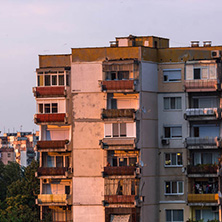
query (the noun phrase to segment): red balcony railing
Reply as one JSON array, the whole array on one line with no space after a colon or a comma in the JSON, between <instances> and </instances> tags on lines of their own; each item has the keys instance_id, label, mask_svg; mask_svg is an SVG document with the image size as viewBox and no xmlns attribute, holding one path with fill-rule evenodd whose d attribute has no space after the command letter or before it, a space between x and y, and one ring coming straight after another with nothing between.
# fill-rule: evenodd
<instances>
[{"instance_id":1,"label":"red balcony railing","mask_svg":"<svg viewBox=\"0 0 222 222\"><path fill-rule=\"evenodd\" d=\"M111 203L128 203L133 204L135 200L135 195L105 195L104 198L106 202Z\"/></svg>"},{"instance_id":2,"label":"red balcony railing","mask_svg":"<svg viewBox=\"0 0 222 222\"><path fill-rule=\"evenodd\" d=\"M67 171L68 173L68 168L66 167L40 167L42 168L38 168L37 173L38 171L38 176L65 176L66 174Z\"/></svg>"},{"instance_id":3,"label":"red balcony railing","mask_svg":"<svg viewBox=\"0 0 222 222\"><path fill-rule=\"evenodd\" d=\"M66 96L66 93L65 86L50 86L46 87L35 87L33 88L33 92L35 97L49 97L62 96Z\"/></svg>"},{"instance_id":4,"label":"red balcony railing","mask_svg":"<svg viewBox=\"0 0 222 222\"><path fill-rule=\"evenodd\" d=\"M190 174L216 174L217 172L218 166L214 164L202 164L194 166L188 165L187 168L187 173Z\"/></svg>"},{"instance_id":5,"label":"red balcony railing","mask_svg":"<svg viewBox=\"0 0 222 222\"><path fill-rule=\"evenodd\" d=\"M114 91L119 90L127 90L134 91L135 87L134 86L134 81L136 80L108 80L106 81L102 81L102 89L103 91L112 90Z\"/></svg>"},{"instance_id":6,"label":"red balcony railing","mask_svg":"<svg viewBox=\"0 0 222 222\"><path fill-rule=\"evenodd\" d=\"M123 166L115 167L109 166L111 167L104 167L104 174L107 175L134 175L135 170L135 166Z\"/></svg>"},{"instance_id":7,"label":"red balcony railing","mask_svg":"<svg viewBox=\"0 0 222 222\"><path fill-rule=\"evenodd\" d=\"M102 112L102 119L111 118L134 118L135 110L136 109L103 109Z\"/></svg>"},{"instance_id":8,"label":"red balcony railing","mask_svg":"<svg viewBox=\"0 0 222 222\"><path fill-rule=\"evenodd\" d=\"M49 114L36 114L34 118L34 120L36 124L40 123L55 122L65 123L67 122L67 118L65 113L51 113Z\"/></svg>"},{"instance_id":9,"label":"red balcony railing","mask_svg":"<svg viewBox=\"0 0 222 222\"><path fill-rule=\"evenodd\" d=\"M68 143L70 141L66 140L55 140L51 141L37 141L37 148L38 150L51 149L65 149L65 147Z\"/></svg>"},{"instance_id":10,"label":"red balcony railing","mask_svg":"<svg viewBox=\"0 0 222 222\"><path fill-rule=\"evenodd\" d=\"M188 92L193 92L191 91L195 92L208 91L216 91L217 89L217 80L185 80L185 90Z\"/></svg>"}]
</instances>

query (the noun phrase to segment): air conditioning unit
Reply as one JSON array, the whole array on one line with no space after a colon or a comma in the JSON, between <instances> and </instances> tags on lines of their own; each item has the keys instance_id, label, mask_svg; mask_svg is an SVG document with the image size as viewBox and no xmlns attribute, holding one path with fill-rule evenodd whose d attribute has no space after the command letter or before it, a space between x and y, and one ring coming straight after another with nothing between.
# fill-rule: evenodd
<instances>
[{"instance_id":1,"label":"air conditioning unit","mask_svg":"<svg viewBox=\"0 0 222 222\"><path fill-rule=\"evenodd\" d=\"M163 145L169 145L170 143L169 139L163 139L161 140L162 144Z\"/></svg>"},{"instance_id":2,"label":"air conditioning unit","mask_svg":"<svg viewBox=\"0 0 222 222\"><path fill-rule=\"evenodd\" d=\"M221 54L219 50L214 50L212 51L211 52L211 58L220 58L221 56Z\"/></svg>"}]
</instances>

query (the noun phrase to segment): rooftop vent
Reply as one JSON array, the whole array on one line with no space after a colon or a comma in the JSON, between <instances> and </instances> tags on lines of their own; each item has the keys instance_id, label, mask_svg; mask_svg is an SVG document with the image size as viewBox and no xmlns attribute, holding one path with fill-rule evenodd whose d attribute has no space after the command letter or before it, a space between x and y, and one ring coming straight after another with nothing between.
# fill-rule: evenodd
<instances>
[{"instance_id":1,"label":"rooftop vent","mask_svg":"<svg viewBox=\"0 0 222 222\"><path fill-rule=\"evenodd\" d=\"M206 47L211 47L212 41L203 41L203 46Z\"/></svg>"},{"instance_id":2,"label":"rooftop vent","mask_svg":"<svg viewBox=\"0 0 222 222\"><path fill-rule=\"evenodd\" d=\"M199 47L199 41L191 41L191 47Z\"/></svg>"}]
</instances>

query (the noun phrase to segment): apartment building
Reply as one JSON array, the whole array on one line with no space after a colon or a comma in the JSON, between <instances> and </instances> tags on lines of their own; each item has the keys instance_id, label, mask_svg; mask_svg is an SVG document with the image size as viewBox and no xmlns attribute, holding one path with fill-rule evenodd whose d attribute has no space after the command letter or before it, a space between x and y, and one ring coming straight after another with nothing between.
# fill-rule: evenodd
<instances>
[{"instance_id":1,"label":"apartment building","mask_svg":"<svg viewBox=\"0 0 222 222\"><path fill-rule=\"evenodd\" d=\"M136 37L131 35L127 37L119 37L114 41L110 42L110 47L90 48L73 48L71 54L63 55L39 55L39 67L36 71L37 86L33 88L37 108L34 121L40 126L40 139L37 143L36 149L40 154L40 167L36 175L40 180L40 194L36 201L41 210L41 219L50 213L53 221L81 221L111 222L124 221L135 222L142 221L179 222L193 220L208 220L219 219L220 209L218 194L218 173L218 161L221 144L220 134L221 111L220 107L221 89L221 61L220 52L222 46L211 46L211 42L204 42L204 46L199 46L199 42L192 42L191 47L177 48L169 48L169 39L151 36Z\"/></svg>"},{"instance_id":2,"label":"apartment building","mask_svg":"<svg viewBox=\"0 0 222 222\"><path fill-rule=\"evenodd\" d=\"M7 148L3 151L2 152L10 151L11 152L7 154L10 158L10 161L15 161L21 165L22 166L26 167L31 163L33 159L37 159L37 152L34 151L34 148L37 142L39 136L38 135L38 130L36 133L28 132L7 133L4 133L0 140L1 144L1 150L3 150L3 148Z\"/></svg>"}]
</instances>

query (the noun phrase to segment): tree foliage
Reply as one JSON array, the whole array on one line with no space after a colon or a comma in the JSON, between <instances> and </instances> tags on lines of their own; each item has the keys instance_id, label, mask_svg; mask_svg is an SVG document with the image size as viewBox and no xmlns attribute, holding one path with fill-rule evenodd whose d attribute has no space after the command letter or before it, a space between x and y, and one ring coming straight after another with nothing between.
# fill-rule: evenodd
<instances>
[{"instance_id":1,"label":"tree foliage","mask_svg":"<svg viewBox=\"0 0 222 222\"><path fill-rule=\"evenodd\" d=\"M0 193L0 221L3 222L25 222L23 221L38 222L39 220L39 213L38 206L35 205L36 196L39 192L39 180L35 177L35 173L38 167L38 162L34 161L27 167L25 168L14 162L11 162L7 165L3 165L0 160L0 188L1 186Z\"/></svg>"}]
</instances>

